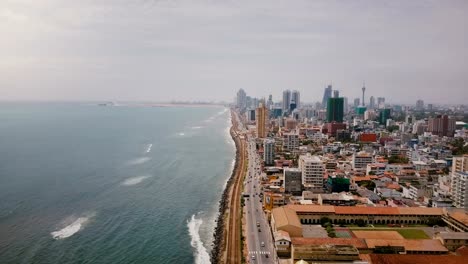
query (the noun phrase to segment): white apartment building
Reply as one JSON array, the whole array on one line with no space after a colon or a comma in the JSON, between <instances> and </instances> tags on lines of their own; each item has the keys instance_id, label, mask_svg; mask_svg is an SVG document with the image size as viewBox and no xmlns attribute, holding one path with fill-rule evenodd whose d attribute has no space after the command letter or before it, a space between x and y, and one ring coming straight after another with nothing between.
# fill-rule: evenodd
<instances>
[{"instance_id":1,"label":"white apartment building","mask_svg":"<svg viewBox=\"0 0 468 264\"><path fill-rule=\"evenodd\" d=\"M323 186L323 182L324 166L323 161L317 156L313 156L308 153L308 154L300 156L298 164L299 168L302 172L302 184L309 187L312 187L312 189L322 190Z\"/></svg>"},{"instance_id":2,"label":"white apartment building","mask_svg":"<svg viewBox=\"0 0 468 264\"><path fill-rule=\"evenodd\" d=\"M273 139L265 139L264 142L264 151L263 156L265 164L266 165L272 165L274 164L275 150L275 140Z\"/></svg>"},{"instance_id":3,"label":"white apartment building","mask_svg":"<svg viewBox=\"0 0 468 264\"><path fill-rule=\"evenodd\" d=\"M354 153L352 159L353 169L358 170L366 170L367 166L367 164L369 164L373 163L373 158L371 154L364 152Z\"/></svg>"},{"instance_id":4,"label":"white apartment building","mask_svg":"<svg viewBox=\"0 0 468 264\"><path fill-rule=\"evenodd\" d=\"M468 208L468 154L460 157L453 157L453 161L451 179L451 194L454 206L460 208Z\"/></svg>"},{"instance_id":5,"label":"white apartment building","mask_svg":"<svg viewBox=\"0 0 468 264\"><path fill-rule=\"evenodd\" d=\"M468 208L468 172L467 172L455 171L457 172L452 172L451 187L451 192L453 203L454 206L458 208Z\"/></svg>"},{"instance_id":6,"label":"white apartment building","mask_svg":"<svg viewBox=\"0 0 468 264\"><path fill-rule=\"evenodd\" d=\"M465 156L457 157L453 157L453 161L452 170L453 172L457 171L461 171L464 172L468 171L468 155L463 155Z\"/></svg>"}]
</instances>

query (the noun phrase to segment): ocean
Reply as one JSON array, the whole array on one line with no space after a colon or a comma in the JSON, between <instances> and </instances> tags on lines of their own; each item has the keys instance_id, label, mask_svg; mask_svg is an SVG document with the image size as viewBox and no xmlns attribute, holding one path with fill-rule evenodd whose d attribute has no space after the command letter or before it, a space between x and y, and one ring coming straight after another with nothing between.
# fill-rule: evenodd
<instances>
[{"instance_id":1,"label":"ocean","mask_svg":"<svg viewBox=\"0 0 468 264\"><path fill-rule=\"evenodd\" d=\"M219 200L233 167L235 155L235 146L229 135L230 113L226 107L153 107L131 106L99 106L89 103L0 103L0 263L208 263Z\"/></svg>"}]
</instances>

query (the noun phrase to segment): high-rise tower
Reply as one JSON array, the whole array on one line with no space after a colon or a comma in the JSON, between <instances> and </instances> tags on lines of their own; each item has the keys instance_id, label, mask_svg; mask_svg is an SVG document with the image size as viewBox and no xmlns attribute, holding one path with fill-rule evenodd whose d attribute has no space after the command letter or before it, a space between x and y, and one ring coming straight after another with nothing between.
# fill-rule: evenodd
<instances>
[{"instance_id":1,"label":"high-rise tower","mask_svg":"<svg viewBox=\"0 0 468 264\"><path fill-rule=\"evenodd\" d=\"M293 90L291 94L291 98L289 107L289 111L291 112L295 109L300 107L300 92L296 90Z\"/></svg>"},{"instance_id":2,"label":"high-rise tower","mask_svg":"<svg viewBox=\"0 0 468 264\"><path fill-rule=\"evenodd\" d=\"M322 102L322 108L326 108L327 106L328 99L331 98L332 94L332 85L329 85L325 88Z\"/></svg>"},{"instance_id":3,"label":"high-rise tower","mask_svg":"<svg viewBox=\"0 0 468 264\"><path fill-rule=\"evenodd\" d=\"M283 96L282 107L283 113L288 112L289 110L290 105L291 101L291 92L290 90L286 90L284 91L283 92Z\"/></svg>"},{"instance_id":4,"label":"high-rise tower","mask_svg":"<svg viewBox=\"0 0 468 264\"><path fill-rule=\"evenodd\" d=\"M262 103L261 102L259 106L256 110L256 117L257 137L260 138L264 138L266 137L268 132L267 130L268 114L268 110L264 104Z\"/></svg>"},{"instance_id":5,"label":"high-rise tower","mask_svg":"<svg viewBox=\"0 0 468 264\"><path fill-rule=\"evenodd\" d=\"M365 84L364 82L362 89L362 106L365 106L365 93L366 87L365 89Z\"/></svg>"}]
</instances>

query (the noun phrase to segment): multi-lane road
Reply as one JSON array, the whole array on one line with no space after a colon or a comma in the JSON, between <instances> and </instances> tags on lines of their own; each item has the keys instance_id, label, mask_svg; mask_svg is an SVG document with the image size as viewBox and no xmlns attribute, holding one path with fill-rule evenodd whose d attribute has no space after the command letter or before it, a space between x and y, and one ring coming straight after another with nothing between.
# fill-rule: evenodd
<instances>
[{"instance_id":1,"label":"multi-lane road","mask_svg":"<svg viewBox=\"0 0 468 264\"><path fill-rule=\"evenodd\" d=\"M260 183L261 177L260 160L256 151L255 143L253 138L249 138L247 142L248 160L249 160L247 173L244 184L244 194L248 194L250 196L245 198L245 204L244 211L246 212L247 224L247 231L248 263L276 263L276 255L274 251L274 246L271 231L265 215L262 208L262 192Z\"/></svg>"}]
</instances>

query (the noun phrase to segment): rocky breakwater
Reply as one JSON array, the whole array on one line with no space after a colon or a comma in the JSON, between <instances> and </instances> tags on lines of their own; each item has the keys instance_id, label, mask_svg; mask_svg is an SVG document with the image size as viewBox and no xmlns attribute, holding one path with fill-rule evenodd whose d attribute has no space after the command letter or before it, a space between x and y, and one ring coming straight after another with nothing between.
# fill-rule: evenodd
<instances>
[{"instance_id":1,"label":"rocky breakwater","mask_svg":"<svg viewBox=\"0 0 468 264\"><path fill-rule=\"evenodd\" d=\"M235 143L236 149L235 163L234 168L228 180L225 188L219 202L219 208L218 212L217 225L214 231L214 237L212 246L211 257L211 263L216 264L220 262L225 243L224 239L225 237L226 217L226 213L228 209L228 205L230 198L230 191L235 180L235 176L240 168L239 167L241 155L240 150L240 141L236 134L234 130L236 126L236 119L233 112L231 112L232 125L230 129L230 134Z\"/></svg>"}]
</instances>

